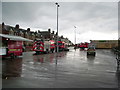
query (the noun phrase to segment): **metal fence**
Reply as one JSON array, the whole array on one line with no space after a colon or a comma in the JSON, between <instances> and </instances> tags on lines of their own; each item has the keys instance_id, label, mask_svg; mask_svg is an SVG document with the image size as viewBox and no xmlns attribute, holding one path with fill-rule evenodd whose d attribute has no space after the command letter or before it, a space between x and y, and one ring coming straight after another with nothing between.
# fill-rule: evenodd
<instances>
[{"instance_id":1,"label":"metal fence","mask_svg":"<svg viewBox=\"0 0 120 90\"><path fill-rule=\"evenodd\" d=\"M116 49L114 49L114 54L116 55L117 65L117 69L120 69L120 50Z\"/></svg>"}]
</instances>

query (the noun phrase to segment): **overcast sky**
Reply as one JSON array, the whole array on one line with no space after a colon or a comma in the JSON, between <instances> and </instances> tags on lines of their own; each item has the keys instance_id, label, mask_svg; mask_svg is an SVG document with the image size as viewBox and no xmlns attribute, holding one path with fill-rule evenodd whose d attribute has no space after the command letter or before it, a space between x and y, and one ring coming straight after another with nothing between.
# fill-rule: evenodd
<instances>
[{"instance_id":1,"label":"overcast sky","mask_svg":"<svg viewBox=\"0 0 120 90\"><path fill-rule=\"evenodd\" d=\"M88 43L90 39L93 40L109 40L118 39L118 3L116 2L59 2L60 7L59 10L59 36L64 35L62 36L69 38L74 44L75 42L75 29L76 31L76 43L87 41ZM56 33L56 7L55 2L2 2L2 22L6 22L4 23L8 25L15 26L16 24L20 24L20 28L26 29L30 27L32 31L42 30L40 31L47 30L49 29L47 28L51 28L52 32L54 30ZM73 27L76 26L76 28Z\"/></svg>"}]
</instances>

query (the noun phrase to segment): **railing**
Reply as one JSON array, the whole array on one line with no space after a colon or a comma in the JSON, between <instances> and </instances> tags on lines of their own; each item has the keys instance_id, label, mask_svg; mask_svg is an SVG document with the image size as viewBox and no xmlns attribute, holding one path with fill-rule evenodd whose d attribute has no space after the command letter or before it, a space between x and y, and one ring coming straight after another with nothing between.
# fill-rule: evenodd
<instances>
[{"instance_id":1,"label":"railing","mask_svg":"<svg viewBox=\"0 0 120 90\"><path fill-rule=\"evenodd\" d=\"M117 69L119 69L120 67L120 50L114 48L113 50L115 55L116 54L117 65Z\"/></svg>"}]
</instances>

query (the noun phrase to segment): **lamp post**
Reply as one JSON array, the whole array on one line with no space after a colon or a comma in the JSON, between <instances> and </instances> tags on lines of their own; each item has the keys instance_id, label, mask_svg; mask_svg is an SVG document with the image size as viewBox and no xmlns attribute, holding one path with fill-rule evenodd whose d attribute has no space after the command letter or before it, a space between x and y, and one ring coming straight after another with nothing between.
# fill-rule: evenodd
<instances>
[{"instance_id":1,"label":"lamp post","mask_svg":"<svg viewBox=\"0 0 120 90\"><path fill-rule=\"evenodd\" d=\"M76 26L74 26L75 30L75 46L76 44ZM75 48L76 50L76 45Z\"/></svg>"},{"instance_id":2,"label":"lamp post","mask_svg":"<svg viewBox=\"0 0 120 90\"><path fill-rule=\"evenodd\" d=\"M57 7L57 52L59 52L58 43L58 7L59 7L61 6L57 3L55 3Z\"/></svg>"}]
</instances>

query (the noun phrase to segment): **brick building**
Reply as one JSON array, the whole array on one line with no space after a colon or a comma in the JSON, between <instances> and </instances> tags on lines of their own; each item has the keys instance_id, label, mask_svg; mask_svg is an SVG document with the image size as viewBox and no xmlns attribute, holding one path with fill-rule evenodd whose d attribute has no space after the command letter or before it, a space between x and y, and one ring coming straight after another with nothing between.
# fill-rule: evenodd
<instances>
[{"instance_id":1,"label":"brick building","mask_svg":"<svg viewBox=\"0 0 120 90\"><path fill-rule=\"evenodd\" d=\"M54 35L54 30L52 33L50 28L49 30L48 28L48 31L42 31L38 30L38 34L39 33L41 38L46 39L54 40L54 39L56 35L55 33Z\"/></svg>"}]
</instances>

